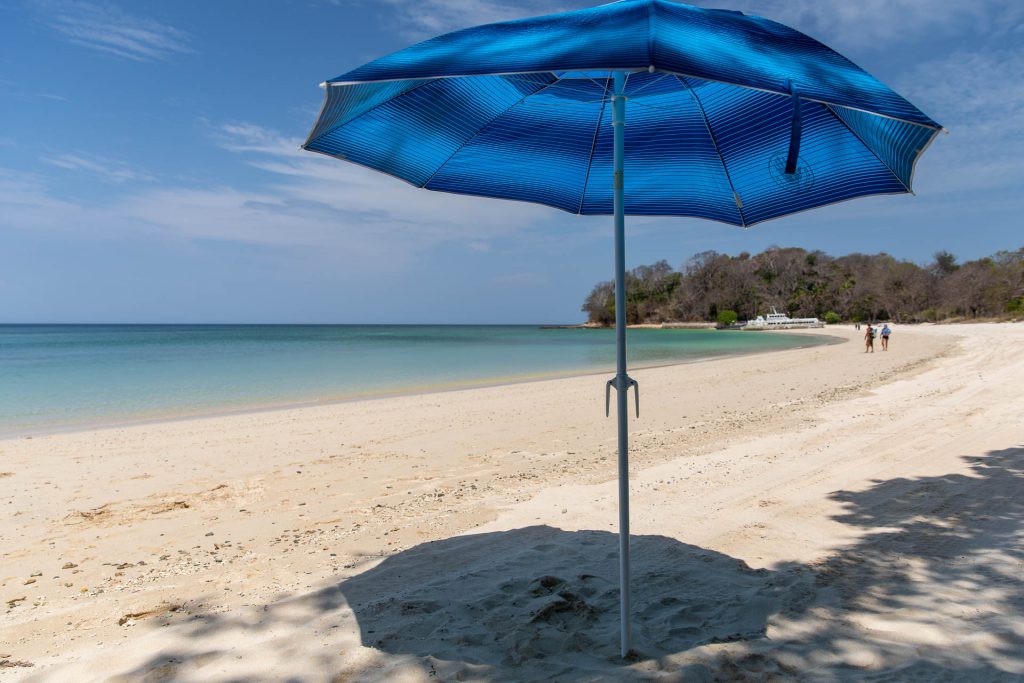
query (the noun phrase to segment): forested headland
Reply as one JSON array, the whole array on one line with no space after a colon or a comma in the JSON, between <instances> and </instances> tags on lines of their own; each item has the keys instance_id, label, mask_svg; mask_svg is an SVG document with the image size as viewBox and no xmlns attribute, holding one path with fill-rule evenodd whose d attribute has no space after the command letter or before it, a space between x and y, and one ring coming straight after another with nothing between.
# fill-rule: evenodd
<instances>
[{"instance_id":1,"label":"forested headland","mask_svg":"<svg viewBox=\"0 0 1024 683\"><path fill-rule=\"evenodd\" d=\"M793 317L819 317L827 322L888 320L901 323L986 318L1024 318L1024 248L962 263L951 252L939 251L930 264L920 265L885 254L870 255L857 253L838 257L799 248L771 247L760 253L731 256L711 251L696 254L676 270L665 260L627 272L627 320L629 324L669 322L722 322L751 319L774 308ZM614 282L597 283L582 306L590 323L613 325L615 317Z\"/></svg>"}]
</instances>

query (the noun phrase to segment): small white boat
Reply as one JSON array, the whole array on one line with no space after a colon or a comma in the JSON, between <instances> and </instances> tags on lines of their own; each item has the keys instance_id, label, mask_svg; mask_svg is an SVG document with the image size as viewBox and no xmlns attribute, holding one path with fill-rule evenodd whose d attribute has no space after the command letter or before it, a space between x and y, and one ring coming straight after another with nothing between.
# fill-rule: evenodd
<instances>
[{"instance_id":1,"label":"small white boat","mask_svg":"<svg viewBox=\"0 0 1024 683\"><path fill-rule=\"evenodd\" d=\"M758 331L763 330L792 329L811 328L821 328L826 325L817 318L791 318L785 313L780 313L773 307L772 312L764 316L759 316L755 319L747 322L742 329Z\"/></svg>"}]
</instances>

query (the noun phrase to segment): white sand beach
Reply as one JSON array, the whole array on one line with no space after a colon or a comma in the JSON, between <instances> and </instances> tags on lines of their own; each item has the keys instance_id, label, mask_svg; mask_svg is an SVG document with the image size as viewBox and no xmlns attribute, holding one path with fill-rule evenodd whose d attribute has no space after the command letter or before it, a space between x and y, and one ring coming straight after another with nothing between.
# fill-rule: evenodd
<instances>
[{"instance_id":1,"label":"white sand beach","mask_svg":"<svg viewBox=\"0 0 1024 683\"><path fill-rule=\"evenodd\" d=\"M889 351L864 354L859 331L830 327L840 344L637 371L642 417L631 421L635 661L618 660L615 422L605 417L603 375L0 441L0 679L36 681L732 681L820 680L1021 681L1024 673L1024 324L897 327Z\"/></svg>"}]
</instances>

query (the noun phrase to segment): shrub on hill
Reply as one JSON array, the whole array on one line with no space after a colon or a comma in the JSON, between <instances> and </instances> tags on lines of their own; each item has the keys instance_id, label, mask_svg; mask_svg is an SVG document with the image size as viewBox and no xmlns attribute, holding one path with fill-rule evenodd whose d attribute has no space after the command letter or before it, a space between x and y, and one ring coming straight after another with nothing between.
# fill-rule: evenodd
<instances>
[{"instance_id":1,"label":"shrub on hill","mask_svg":"<svg viewBox=\"0 0 1024 683\"><path fill-rule=\"evenodd\" d=\"M898 323L943 320L954 318L973 319L1020 315L1024 310L1024 249L1000 252L985 258L957 264L956 256L944 251L937 252L932 263L922 266L884 254L869 255L856 253L838 257L798 248L771 247L760 253L731 256L712 251L695 254L676 271L665 259L649 266L640 266L627 273L627 322L632 323L679 321L719 322L719 313L734 312L739 319L752 319L775 308L792 316L825 318L830 313L849 321L891 320ZM614 283L597 283L582 306L590 322L606 325L614 323Z\"/></svg>"},{"instance_id":2,"label":"shrub on hill","mask_svg":"<svg viewBox=\"0 0 1024 683\"><path fill-rule=\"evenodd\" d=\"M738 319L738 314L732 310L726 309L718 312L717 319L718 323L726 326L735 324Z\"/></svg>"}]
</instances>

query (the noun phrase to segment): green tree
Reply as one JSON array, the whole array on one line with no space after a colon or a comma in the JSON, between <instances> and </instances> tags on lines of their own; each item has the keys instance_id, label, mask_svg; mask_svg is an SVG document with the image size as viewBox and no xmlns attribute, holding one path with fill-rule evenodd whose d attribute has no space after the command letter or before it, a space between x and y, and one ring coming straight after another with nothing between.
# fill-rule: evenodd
<instances>
[{"instance_id":1,"label":"green tree","mask_svg":"<svg viewBox=\"0 0 1024 683\"><path fill-rule=\"evenodd\" d=\"M956 262L956 257L948 251L942 250L934 254L934 263L932 267L934 271L943 276L949 275L956 271L960 266Z\"/></svg>"},{"instance_id":2,"label":"green tree","mask_svg":"<svg viewBox=\"0 0 1024 683\"><path fill-rule=\"evenodd\" d=\"M717 322L722 325L728 326L737 322L738 316L736 312L728 309L725 309L718 312L717 318Z\"/></svg>"}]
</instances>

